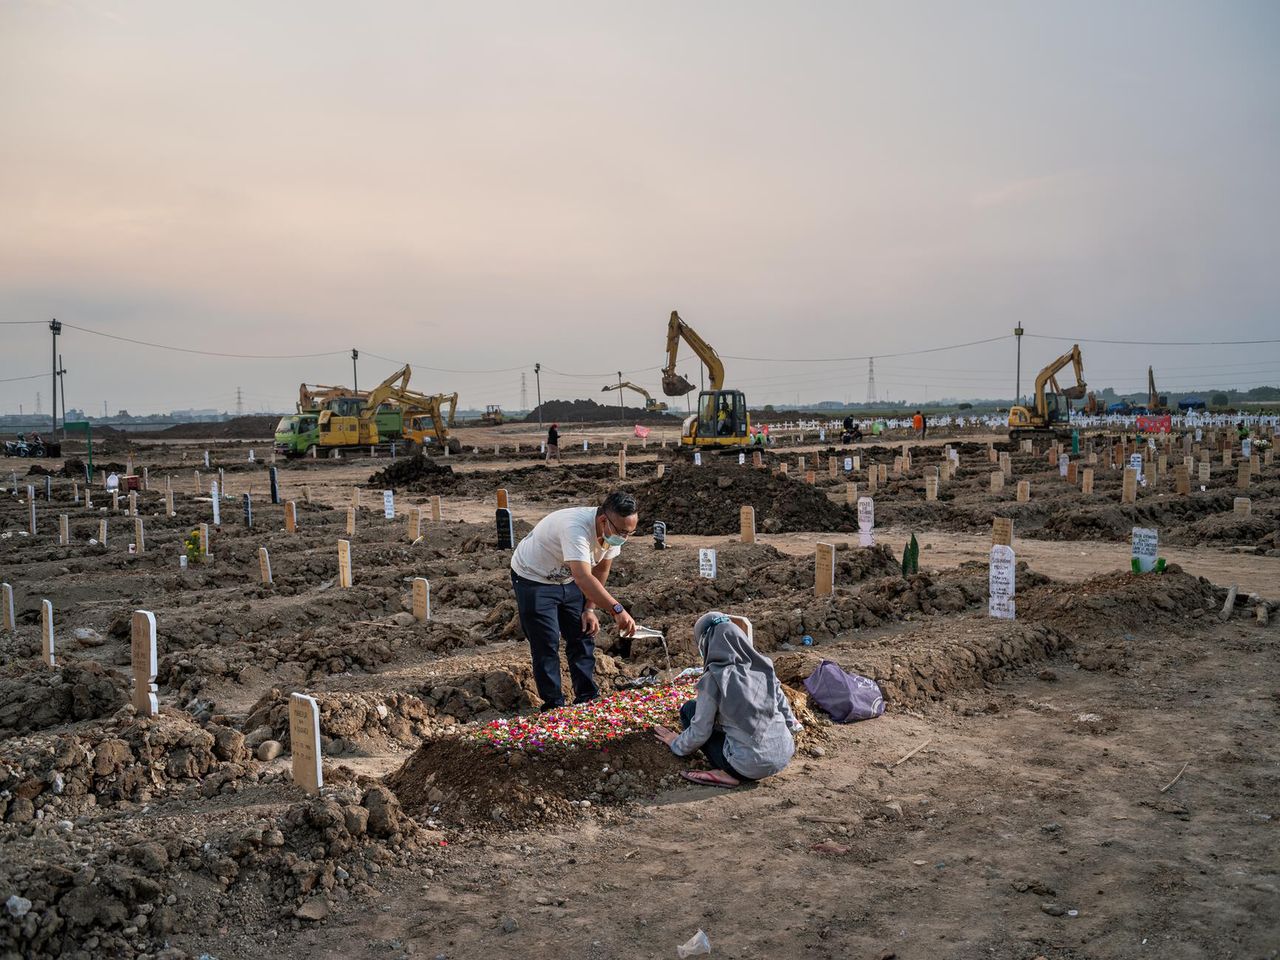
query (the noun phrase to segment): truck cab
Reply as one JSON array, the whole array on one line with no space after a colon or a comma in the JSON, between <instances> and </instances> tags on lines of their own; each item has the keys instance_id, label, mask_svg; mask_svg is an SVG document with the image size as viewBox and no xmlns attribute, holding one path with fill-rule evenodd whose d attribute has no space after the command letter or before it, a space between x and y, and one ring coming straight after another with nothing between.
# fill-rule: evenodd
<instances>
[{"instance_id":1,"label":"truck cab","mask_svg":"<svg viewBox=\"0 0 1280 960\"><path fill-rule=\"evenodd\" d=\"M302 457L318 443L318 415L313 413L304 413L281 418L276 427L274 438L274 449L276 453L288 457Z\"/></svg>"},{"instance_id":2,"label":"truck cab","mask_svg":"<svg viewBox=\"0 0 1280 960\"><path fill-rule=\"evenodd\" d=\"M744 392L736 390L703 391L698 394L697 413L684 420L681 441L682 445L697 446L736 446L747 445L750 441L750 422Z\"/></svg>"}]
</instances>

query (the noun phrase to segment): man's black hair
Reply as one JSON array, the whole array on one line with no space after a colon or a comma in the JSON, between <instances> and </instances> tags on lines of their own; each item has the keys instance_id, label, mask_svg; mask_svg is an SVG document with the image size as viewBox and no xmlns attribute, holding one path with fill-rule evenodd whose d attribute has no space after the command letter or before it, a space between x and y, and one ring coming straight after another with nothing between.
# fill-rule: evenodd
<instances>
[{"instance_id":1,"label":"man's black hair","mask_svg":"<svg viewBox=\"0 0 1280 960\"><path fill-rule=\"evenodd\" d=\"M638 513L638 503L634 495L625 492L615 491L607 496L600 507L601 511L608 511L622 518L628 517Z\"/></svg>"}]
</instances>

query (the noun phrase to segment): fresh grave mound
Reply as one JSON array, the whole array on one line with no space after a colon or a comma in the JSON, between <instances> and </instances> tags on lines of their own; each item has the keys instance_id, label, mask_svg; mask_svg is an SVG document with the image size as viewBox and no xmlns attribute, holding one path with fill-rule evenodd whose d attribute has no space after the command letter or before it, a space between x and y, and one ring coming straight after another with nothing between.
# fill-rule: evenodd
<instances>
[{"instance_id":1,"label":"fresh grave mound","mask_svg":"<svg viewBox=\"0 0 1280 960\"><path fill-rule=\"evenodd\" d=\"M573 817L575 809L645 798L678 783L679 771L699 761L678 757L651 735L656 724L679 730L679 707L696 695L692 676L676 683L659 683L619 691L591 702L533 715L498 720L467 728L461 735L427 740L386 782L409 814L467 825L519 826ZM783 686L804 729L797 737L798 749L824 738L825 723L813 710L806 693Z\"/></svg>"},{"instance_id":2,"label":"fresh grave mound","mask_svg":"<svg viewBox=\"0 0 1280 960\"><path fill-rule=\"evenodd\" d=\"M1204 616L1207 611L1221 605L1226 592L1204 579L1184 573L1177 564L1170 564L1162 574L1121 572L1098 576L1079 583L1049 582L1018 593L1018 618L1046 623L1077 636L1096 634L1114 634L1117 630L1157 627Z\"/></svg>"},{"instance_id":3,"label":"fresh grave mound","mask_svg":"<svg viewBox=\"0 0 1280 960\"><path fill-rule=\"evenodd\" d=\"M644 516L666 522L669 534L724 535L737 533L740 528L740 507L749 505L754 507L757 529L766 533L809 531L857 531L857 514L848 507L832 502L824 492L800 480L735 463L729 464L673 464L665 475L637 486L635 490Z\"/></svg>"},{"instance_id":4,"label":"fresh grave mound","mask_svg":"<svg viewBox=\"0 0 1280 960\"><path fill-rule=\"evenodd\" d=\"M56 672L44 669L33 670L20 663L9 664L0 675L0 735L6 736L109 715L124 705L127 694L127 679L117 671L88 660L60 667Z\"/></svg>"},{"instance_id":5,"label":"fresh grave mound","mask_svg":"<svg viewBox=\"0 0 1280 960\"><path fill-rule=\"evenodd\" d=\"M394 741L415 746L431 728L434 711L418 697L408 693L394 692L382 694L335 692L318 692L313 694L318 706L321 743L325 756L337 756L367 747L388 747ZM241 726L246 733L245 744L254 749L267 740L275 740L287 749L291 747L289 715L290 695L278 688L274 688L256 702Z\"/></svg>"},{"instance_id":6,"label":"fresh grave mound","mask_svg":"<svg viewBox=\"0 0 1280 960\"><path fill-rule=\"evenodd\" d=\"M678 782L679 771L688 767L691 759L677 757L649 733L632 733L600 747L556 745L541 751L503 751L473 739L451 737L428 740L398 769L385 780L408 814L458 826L507 828L572 819L583 807L650 796Z\"/></svg>"},{"instance_id":7,"label":"fresh grave mound","mask_svg":"<svg viewBox=\"0 0 1280 960\"><path fill-rule=\"evenodd\" d=\"M453 487L458 481L451 466L441 464L420 453L410 457L397 459L384 469L371 475L368 481L369 486L378 489L389 489L421 492Z\"/></svg>"},{"instance_id":8,"label":"fresh grave mound","mask_svg":"<svg viewBox=\"0 0 1280 960\"><path fill-rule=\"evenodd\" d=\"M677 728L679 705L695 696L691 681L626 690L544 713L499 720L466 729L460 737L428 740L386 781L409 813L426 813L463 823L519 824L568 815L572 807L608 799L619 801L654 792L678 772L680 760L648 734L656 723Z\"/></svg>"},{"instance_id":9,"label":"fresh grave mound","mask_svg":"<svg viewBox=\"0 0 1280 960\"><path fill-rule=\"evenodd\" d=\"M103 724L71 734L36 734L0 742L0 819L13 823L29 823L38 816L63 818L78 815L90 806L105 807L122 801L145 802L169 786L197 781L218 785L214 779L244 777L249 757L239 732L212 722L200 726L190 715L165 707L157 718L136 717L130 707L124 707Z\"/></svg>"},{"instance_id":10,"label":"fresh grave mound","mask_svg":"<svg viewBox=\"0 0 1280 960\"><path fill-rule=\"evenodd\" d=\"M472 737L495 747L528 750L541 750L554 745L584 745L596 747L625 735L651 729L655 724L672 725L676 722L680 705L694 696L691 680L668 684L656 684L625 690L587 702L528 716L494 720L472 732Z\"/></svg>"}]
</instances>

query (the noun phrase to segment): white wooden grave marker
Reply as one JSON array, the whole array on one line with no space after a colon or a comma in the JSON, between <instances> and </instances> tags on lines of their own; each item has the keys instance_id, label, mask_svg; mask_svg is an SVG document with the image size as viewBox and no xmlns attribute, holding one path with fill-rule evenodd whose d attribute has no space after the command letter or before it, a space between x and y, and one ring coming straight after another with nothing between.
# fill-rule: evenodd
<instances>
[{"instance_id":1,"label":"white wooden grave marker","mask_svg":"<svg viewBox=\"0 0 1280 960\"><path fill-rule=\"evenodd\" d=\"M700 577L710 579L716 579L717 571L716 551L712 548L699 548L699 573Z\"/></svg>"},{"instance_id":2,"label":"white wooden grave marker","mask_svg":"<svg viewBox=\"0 0 1280 960\"><path fill-rule=\"evenodd\" d=\"M989 615L994 618L1007 619L1014 619L1016 614L1015 593L1015 557L1012 548L1006 545L993 545L990 552L989 573Z\"/></svg>"},{"instance_id":3,"label":"white wooden grave marker","mask_svg":"<svg viewBox=\"0 0 1280 960\"><path fill-rule=\"evenodd\" d=\"M44 598L41 602L41 637L42 657L47 666L53 667L58 665L55 648L53 607L50 600Z\"/></svg>"},{"instance_id":4,"label":"white wooden grave marker","mask_svg":"<svg viewBox=\"0 0 1280 960\"><path fill-rule=\"evenodd\" d=\"M1156 566L1158 551L1158 530L1151 528L1132 527L1132 557L1138 561L1139 572L1150 572Z\"/></svg>"},{"instance_id":5,"label":"white wooden grave marker","mask_svg":"<svg viewBox=\"0 0 1280 960\"><path fill-rule=\"evenodd\" d=\"M870 497L864 497L857 499L857 504L860 546L867 547L874 545L874 500Z\"/></svg>"}]
</instances>

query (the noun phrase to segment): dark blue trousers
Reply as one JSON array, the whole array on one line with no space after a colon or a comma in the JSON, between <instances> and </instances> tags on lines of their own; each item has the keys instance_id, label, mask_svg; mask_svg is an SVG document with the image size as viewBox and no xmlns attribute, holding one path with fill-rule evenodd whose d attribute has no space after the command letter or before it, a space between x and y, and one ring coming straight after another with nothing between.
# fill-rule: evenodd
<instances>
[{"instance_id":1,"label":"dark blue trousers","mask_svg":"<svg viewBox=\"0 0 1280 960\"><path fill-rule=\"evenodd\" d=\"M594 641L582 631L581 618L586 601L579 587L573 582L562 585L545 584L521 578L513 570L511 574L521 627L530 645L534 680L545 709L563 706L565 701L562 693L559 654L559 639L564 637L575 702L584 702L595 698L599 691L594 679Z\"/></svg>"}]
</instances>

